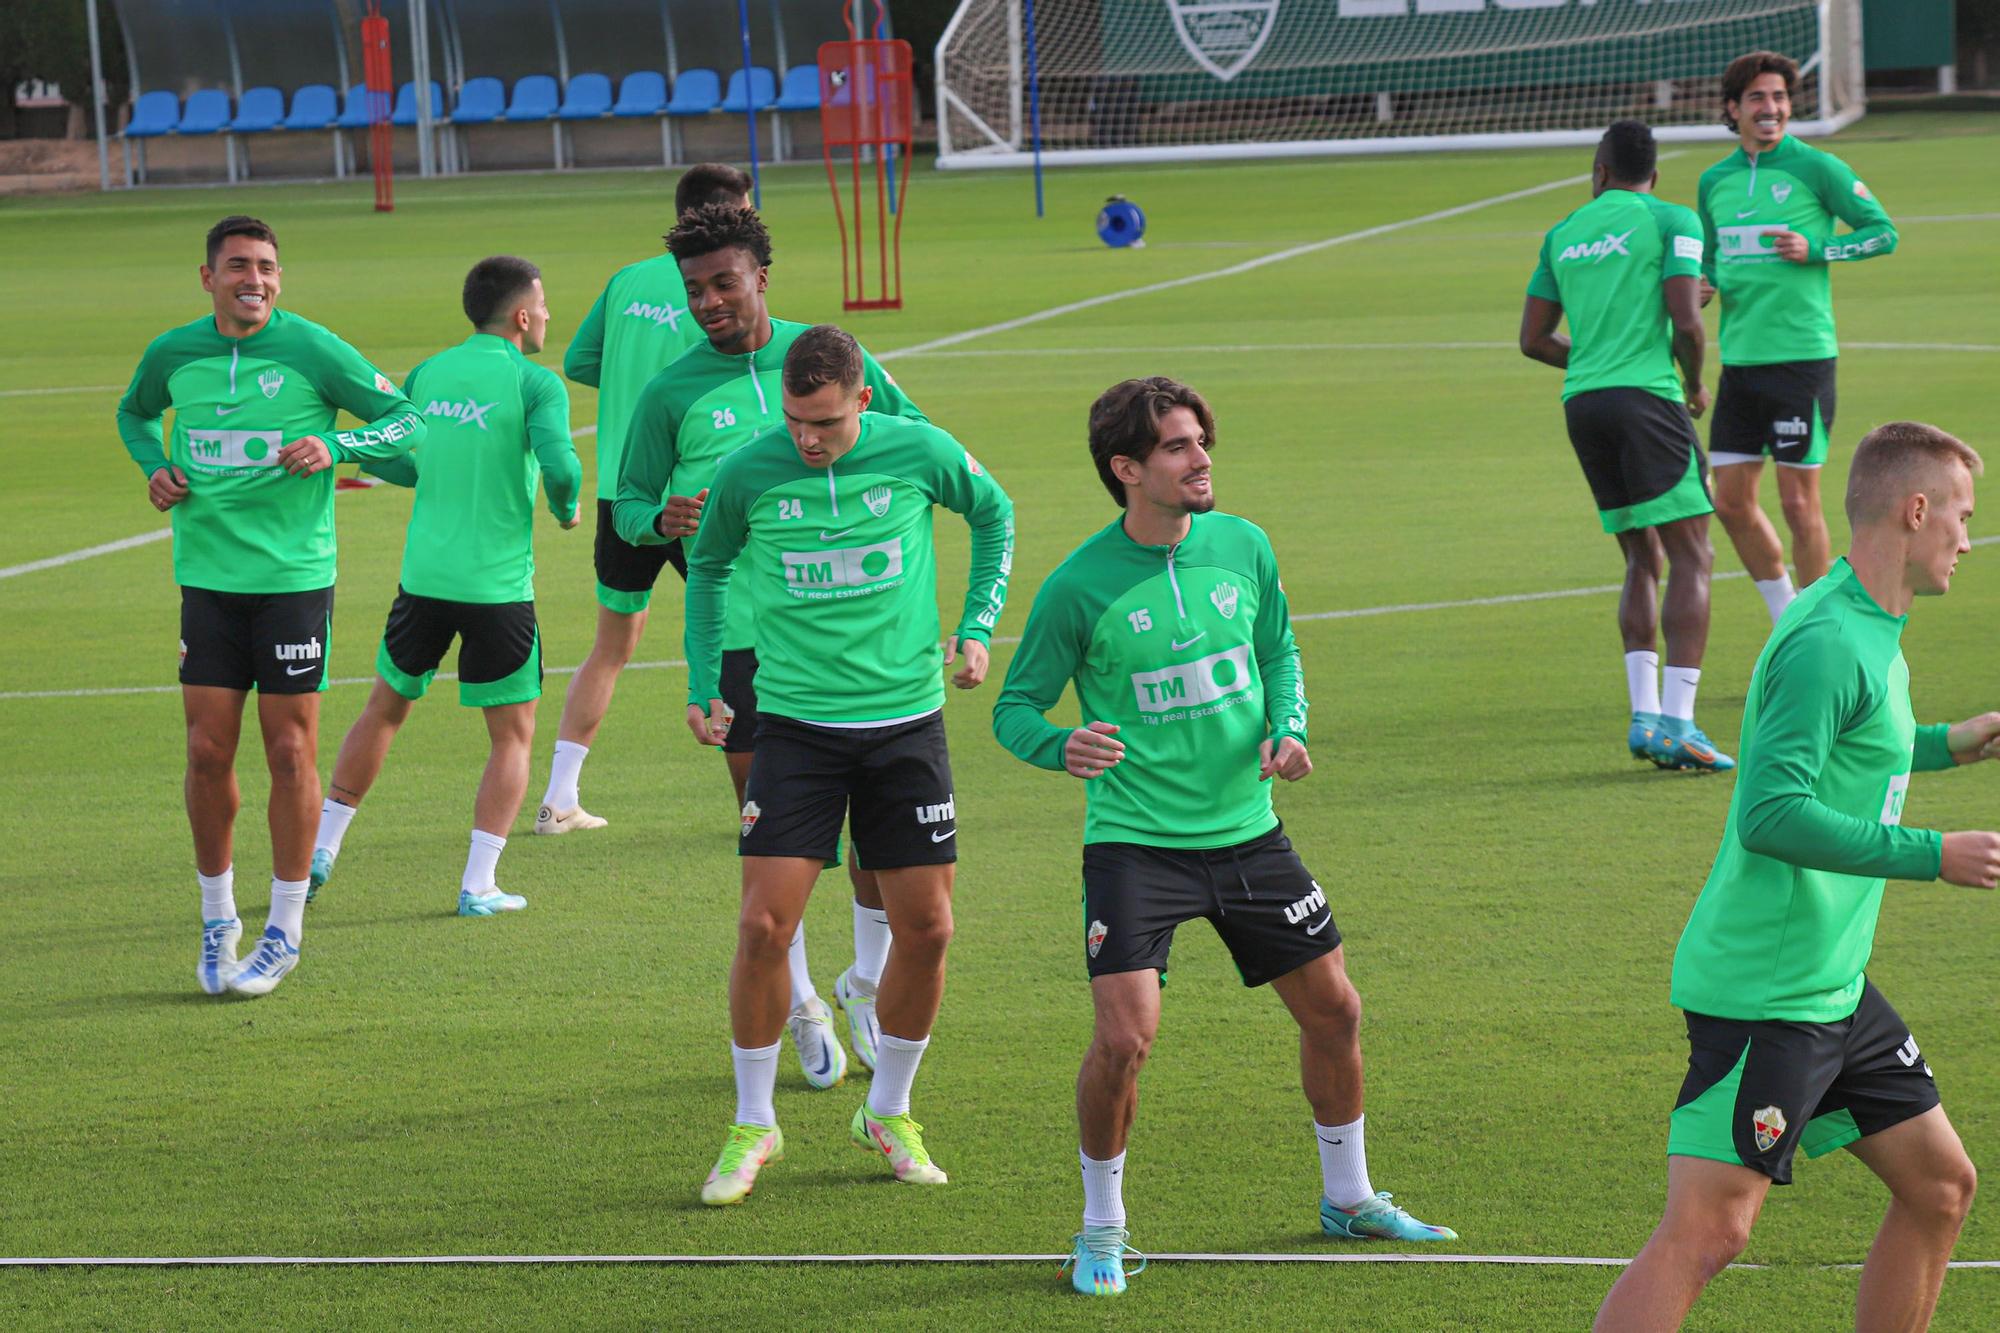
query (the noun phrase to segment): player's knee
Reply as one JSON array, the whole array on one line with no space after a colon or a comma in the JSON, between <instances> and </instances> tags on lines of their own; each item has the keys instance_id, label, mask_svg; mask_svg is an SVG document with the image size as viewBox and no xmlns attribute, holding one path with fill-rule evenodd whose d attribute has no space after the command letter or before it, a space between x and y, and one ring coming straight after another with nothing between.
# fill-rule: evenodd
<instances>
[{"instance_id":1,"label":"player's knee","mask_svg":"<svg viewBox=\"0 0 2000 1333\"><path fill-rule=\"evenodd\" d=\"M1811 530L1824 526L1824 518L1817 494L1787 493L1781 497L1781 506L1787 523L1794 531Z\"/></svg>"},{"instance_id":2,"label":"player's knee","mask_svg":"<svg viewBox=\"0 0 2000 1333\"><path fill-rule=\"evenodd\" d=\"M1750 521L1759 506L1755 493L1739 494L1731 489L1717 488L1711 499L1718 517L1725 525L1731 526Z\"/></svg>"},{"instance_id":3,"label":"player's knee","mask_svg":"<svg viewBox=\"0 0 2000 1333\"><path fill-rule=\"evenodd\" d=\"M1324 1035L1338 1039L1351 1039L1358 1033L1362 1010L1362 1002L1358 991L1343 974L1317 1008L1316 1025Z\"/></svg>"},{"instance_id":4,"label":"player's knee","mask_svg":"<svg viewBox=\"0 0 2000 1333\"><path fill-rule=\"evenodd\" d=\"M227 775L232 770L235 749L234 744L192 726L187 734L187 758L190 771L203 778L219 778Z\"/></svg>"},{"instance_id":5,"label":"player's knee","mask_svg":"<svg viewBox=\"0 0 2000 1333\"><path fill-rule=\"evenodd\" d=\"M921 961L941 961L949 947L955 931L954 921L949 905L945 903L938 911L923 913L912 920L898 921L894 927L894 948L908 957Z\"/></svg>"},{"instance_id":6,"label":"player's knee","mask_svg":"<svg viewBox=\"0 0 2000 1333\"><path fill-rule=\"evenodd\" d=\"M1711 1218L1699 1234L1684 1238L1679 1248L1688 1267L1705 1283L1721 1273L1739 1257L1748 1244L1750 1233L1750 1219L1726 1215Z\"/></svg>"},{"instance_id":7,"label":"player's knee","mask_svg":"<svg viewBox=\"0 0 2000 1333\"><path fill-rule=\"evenodd\" d=\"M796 925L788 925L779 921L775 914L765 911L744 910L739 920L739 948L745 958L761 962L781 961L786 957Z\"/></svg>"},{"instance_id":8,"label":"player's knee","mask_svg":"<svg viewBox=\"0 0 2000 1333\"><path fill-rule=\"evenodd\" d=\"M1137 1026L1121 1026L1099 1028L1093 1039L1100 1062L1114 1072L1133 1077L1148 1059L1153 1041L1153 1033Z\"/></svg>"},{"instance_id":9,"label":"player's knee","mask_svg":"<svg viewBox=\"0 0 2000 1333\"><path fill-rule=\"evenodd\" d=\"M1896 1195L1899 1201L1943 1221L1961 1224L1968 1214L1977 1188L1977 1172L1971 1161L1961 1151L1955 1160L1946 1164L1919 1187Z\"/></svg>"},{"instance_id":10,"label":"player's knee","mask_svg":"<svg viewBox=\"0 0 2000 1333\"><path fill-rule=\"evenodd\" d=\"M289 731L267 740L266 747L267 766L274 783L296 783L315 773L316 765L312 744L308 736L302 732Z\"/></svg>"}]
</instances>

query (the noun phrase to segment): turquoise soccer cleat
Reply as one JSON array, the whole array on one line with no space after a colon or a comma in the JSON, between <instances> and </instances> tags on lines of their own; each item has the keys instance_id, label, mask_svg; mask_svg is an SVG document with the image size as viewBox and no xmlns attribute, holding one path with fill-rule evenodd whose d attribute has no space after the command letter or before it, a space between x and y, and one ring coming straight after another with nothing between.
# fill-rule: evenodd
<instances>
[{"instance_id":1,"label":"turquoise soccer cleat","mask_svg":"<svg viewBox=\"0 0 2000 1333\"><path fill-rule=\"evenodd\" d=\"M329 880L334 866L335 854L327 848L316 848L310 863L306 901L310 903L315 899L318 892Z\"/></svg>"},{"instance_id":2,"label":"turquoise soccer cleat","mask_svg":"<svg viewBox=\"0 0 2000 1333\"><path fill-rule=\"evenodd\" d=\"M1651 748L1654 739L1661 727L1661 716L1656 713L1635 712L1632 716L1628 732L1628 747L1631 757L1636 760L1651 761L1653 757Z\"/></svg>"},{"instance_id":3,"label":"turquoise soccer cleat","mask_svg":"<svg viewBox=\"0 0 2000 1333\"><path fill-rule=\"evenodd\" d=\"M480 894L462 890L458 900L457 915L465 917L485 917L504 912L522 911L527 905L526 897L502 892L496 888Z\"/></svg>"},{"instance_id":4,"label":"turquoise soccer cleat","mask_svg":"<svg viewBox=\"0 0 2000 1333\"><path fill-rule=\"evenodd\" d=\"M1353 1210L1338 1208L1323 1197L1320 1208L1320 1219L1323 1233L1333 1237L1357 1239L1379 1239L1415 1242L1434 1242L1456 1240L1459 1236L1453 1229L1420 1222L1403 1209L1394 1205L1389 1192L1378 1192L1374 1197Z\"/></svg>"},{"instance_id":5,"label":"turquoise soccer cleat","mask_svg":"<svg viewBox=\"0 0 2000 1333\"><path fill-rule=\"evenodd\" d=\"M1062 1271L1069 1272L1074 1290L1085 1295L1107 1296L1120 1294L1126 1290L1128 1277L1143 1272L1148 1262L1146 1256L1129 1245L1129 1233L1125 1228L1114 1226L1087 1226L1074 1236L1072 1253L1062 1266ZM1128 1254L1137 1258L1138 1263L1128 1274L1124 1261Z\"/></svg>"},{"instance_id":6,"label":"turquoise soccer cleat","mask_svg":"<svg viewBox=\"0 0 2000 1333\"><path fill-rule=\"evenodd\" d=\"M1736 768L1735 760L1721 752L1699 727L1684 719L1663 718L1660 729L1655 732L1647 755L1659 768L1701 772L1726 772Z\"/></svg>"}]
</instances>

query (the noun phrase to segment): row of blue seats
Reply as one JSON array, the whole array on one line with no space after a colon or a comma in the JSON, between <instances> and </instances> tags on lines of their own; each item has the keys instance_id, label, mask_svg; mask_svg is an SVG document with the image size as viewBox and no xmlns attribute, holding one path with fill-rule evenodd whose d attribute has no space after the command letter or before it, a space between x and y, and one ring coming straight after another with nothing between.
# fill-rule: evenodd
<instances>
[{"instance_id":1,"label":"row of blue seats","mask_svg":"<svg viewBox=\"0 0 2000 1333\"><path fill-rule=\"evenodd\" d=\"M611 79L599 73L575 74L559 97L556 80L546 75L528 75L516 82L510 102L500 79L480 76L466 81L448 115L442 87L434 80L430 86L432 119L454 125L596 119L608 117L690 116L758 111L803 112L820 108L820 78L817 64L792 66L781 83L770 69L759 66L733 72L725 90L717 71L691 68L678 76L669 99L666 76L650 70L626 75L613 98ZM158 90L141 94L123 134L128 138L364 128L370 124L369 95L363 84L350 87L340 108L334 88L319 83L296 90L288 113L280 89L266 86L247 89L233 114L228 93L215 88L191 93L184 107L174 92ZM417 124L416 84L402 84L389 115L394 126Z\"/></svg>"}]
</instances>

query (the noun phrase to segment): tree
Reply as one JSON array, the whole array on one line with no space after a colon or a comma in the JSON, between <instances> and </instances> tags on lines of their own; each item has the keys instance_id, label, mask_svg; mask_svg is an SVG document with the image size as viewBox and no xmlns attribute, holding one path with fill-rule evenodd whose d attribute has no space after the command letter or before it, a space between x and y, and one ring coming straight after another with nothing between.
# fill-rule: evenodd
<instances>
[{"instance_id":1,"label":"tree","mask_svg":"<svg viewBox=\"0 0 2000 1333\"><path fill-rule=\"evenodd\" d=\"M86 3L102 4L99 17L108 96L115 107L124 98L124 52L119 25L103 0L0 0L0 138L12 138L17 132L13 93L19 83L36 78L61 85L64 96L73 103L88 106L91 86Z\"/></svg>"}]
</instances>

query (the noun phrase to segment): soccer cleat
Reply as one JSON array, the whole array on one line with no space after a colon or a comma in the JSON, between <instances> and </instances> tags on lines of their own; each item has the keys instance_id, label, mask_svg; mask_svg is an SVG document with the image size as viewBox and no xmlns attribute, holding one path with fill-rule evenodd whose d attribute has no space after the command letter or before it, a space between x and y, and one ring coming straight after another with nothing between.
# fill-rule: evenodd
<instances>
[{"instance_id":1,"label":"soccer cleat","mask_svg":"<svg viewBox=\"0 0 2000 1333\"><path fill-rule=\"evenodd\" d=\"M578 806L559 812L547 805L542 805L538 811L533 831L537 835L552 836L606 827L608 820L589 813Z\"/></svg>"},{"instance_id":2,"label":"soccer cleat","mask_svg":"<svg viewBox=\"0 0 2000 1333\"><path fill-rule=\"evenodd\" d=\"M1628 747L1631 757L1636 760L1648 761L1653 759L1651 747L1654 739L1659 733L1661 725L1660 715L1656 713L1635 712L1632 716L1628 732Z\"/></svg>"},{"instance_id":3,"label":"soccer cleat","mask_svg":"<svg viewBox=\"0 0 2000 1333\"><path fill-rule=\"evenodd\" d=\"M762 1166L782 1160L784 1144L781 1131L773 1126L739 1124L730 1126L729 1136L700 1193L701 1202L712 1207L739 1203L751 1193Z\"/></svg>"},{"instance_id":4,"label":"soccer cleat","mask_svg":"<svg viewBox=\"0 0 2000 1333\"><path fill-rule=\"evenodd\" d=\"M335 853L325 848L315 848L310 865L306 900L309 904L314 900L318 892L330 879L335 859Z\"/></svg>"},{"instance_id":5,"label":"soccer cleat","mask_svg":"<svg viewBox=\"0 0 2000 1333\"><path fill-rule=\"evenodd\" d=\"M1087 1226L1073 1237L1073 1250L1061 1269L1070 1273L1073 1289L1082 1294L1105 1296L1120 1294L1126 1290L1128 1274L1123 1264L1128 1253L1138 1259L1138 1265L1130 1271L1131 1277L1143 1272L1148 1262L1146 1256L1127 1244L1129 1232L1122 1227L1108 1226Z\"/></svg>"},{"instance_id":6,"label":"soccer cleat","mask_svg":"<svg viewBox=\"0 0 2000 1333\"><path fill-rule=\"evenodd\" d=\"M457 915L467 917L485 917L504 912L520 911L526 907L528 901L523 896L505 893L495 888L476 895L462 888L458 901Z\"/></svg>"},{"instance_id":7,"label":"soccer cleat","mask_svg":"<svg viewBox=\"0 0 2000 1333\"><path fill-rule=\"evenodd\" d=\"M1339 1238L1396 1240L1414 1242L1439 1242L1459 1239L1453 1229L1423 1223L1392 1203L1392 1196L1385 1190L1353 1210L1339 1208L1323 1197L1320 1207L1320 1220L1324 1234Z\"/></svg>"},{"instance_id":8,"label":"soccer cleat","mask_svg":"<svg viewBox=\"0 0 2000 1333\"><path fill-rule=\"evenodd\" d=\"M240 919L233 918L224 920L204 920L197 975L198 981L205 994L218 995L225 991L238 967L236 948L242 932Z\"/></svg>"},{"instance_id":9,"label":"soccer cleat","mask_svg":"<svg viewBox=\"0 0 2000 1333\"><path fill-rule=\"evenodd\" d=\"M880 1029L876 1014L876 998L874 994L862 992L851 981L852 967L840 974L835 983L836 1003L847 1020L849 1041L860 1064L871 1071L875 1068Z\"/></svg>"},{"instance_id":10,"label":"soccer cleat","mask_svg":"<svg viewBox=\"0 0 2000 1333\"><path fill-rule=\"evenodd\" d=\"M838 1085L844 1078L847 1067L846 1053L833 1030L830 1014L820 997L814 996L795 1009L786 1022L807 1081L815 1089L827 1089Z\"/></svg>"},{"instance_id":11,"label":"soccer cleat","mask_svg":"<svg viewBox=\"0 0 2000 1333\"><path fill-rule=\"evenodd\" d=\"M922 1127L907 1115L877 1116L871 1113L865 1103L857 1110L851 1124L851 1136L855 1144L865 1150L878 1151L887 1157L897 1180L904 1183L941 1185L948 1182L947 1174L933 1163L923 1144Z\"/></svg>"},{"instance_id":12,"label":"soccer cleat","mask_svg":"<svg viewBox=\"0 0 2000 1333\"><path fill-rule=\"evenodd\" d=\"M1689 720L1663 719L1661 728L1654 733L1648 755L1659 768L1705 772L1721 772L1733 770L1736 766L1734 759L1721 753L1704 733Z\"/></svg>"},{"instance_id":13,"label":"soccer cleat","mask_svg":"<svg viewBox=\"0 0 2000 1333\"><path fill-rule=\"evenodd\" d=\"M237 994L255 997L267 995L299 962L299 950L289 943L283 931L275 926L268 926L250 955L227 981L229 989Z\"/></svg>"}]
</instances>

